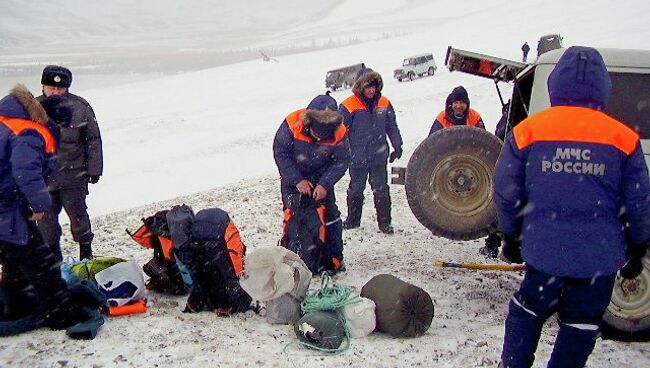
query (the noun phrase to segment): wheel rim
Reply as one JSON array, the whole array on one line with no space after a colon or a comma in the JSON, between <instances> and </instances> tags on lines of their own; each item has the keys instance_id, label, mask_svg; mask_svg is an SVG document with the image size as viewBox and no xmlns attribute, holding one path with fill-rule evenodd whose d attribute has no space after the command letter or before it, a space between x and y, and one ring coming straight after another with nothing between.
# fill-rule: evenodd
<instances>
[{"instance_id":1,"label":"wheel rim","mask_svg":"<svg viewBox=\"0 0 650 368\"><path fill-rule=\"evenodd\" d=\"M430 67L428 70L428 74L431 75L435 74L434 73L433 68Z\"/></svg>"},{"instance_id":2,"label":"wheel rim","mask_svg":"<svg viewBox=\"0 0 650 368\"><path fill-rule=\"evenodd\" d=\"M409 79L412 80L414 79L414 74L413 72L409 72Z\"/></svg>"},{"instance_id":3,"label":"wheel rim","mask_svg":"<svg viewBox=\"0 0 650 368\"><path fill-rule=\"evenodd\" d=\"M491 169L483 162L469 155L456 155L443 160L433 169L429 182L435 199L447 212L459 216L469 216L474 215L486 209L492 203L491 176Z\"/></svg>"},{"instance_id":4,"label":"wheel rim","mask_svg":"<svg viewBox=\"0 0 650 368\"><path fill-rule=\"evenodd\" d=\"M608 307L608 311L615 316L627 320L637 320L650 315L650 257L644 258L644 272L637 278L630 280L617 276L612 295L611 301Z\"/></svg>"}]
</instances>

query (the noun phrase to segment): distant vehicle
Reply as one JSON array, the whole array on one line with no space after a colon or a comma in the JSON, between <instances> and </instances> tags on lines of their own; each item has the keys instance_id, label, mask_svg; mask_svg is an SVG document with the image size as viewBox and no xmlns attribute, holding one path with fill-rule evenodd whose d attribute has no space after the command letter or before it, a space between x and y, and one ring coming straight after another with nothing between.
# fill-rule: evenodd
<instances>
[{"instance_id":1,"label":"distant vehicle","mask_svg":"<svg viewBox=\"0 0 650 368\"><path fill-rule=\"evenodd\" d=\"M437 67L432 54L422 54L409 57L404 59L402 68L394 70L394 77L400 82L404 79L414 80L416 76L421 77L427 75L431 76L435 74Z\"/></svg>"},{"instance_id":2,"label":"distant vehicle","mask_svg":"<svg viewBox=\"0 0 650 368\"><path fill-rule=\"evenodd\" d=\"M537 55L539 56L549 51L557 49L562 48L562 37L558 34L550 34L541 36L538 42L537 49Z\"/></svg>"},{"instance_id":3,"label":"distant vehicle","mask_svg":"<svg viewBox=\"0 0 650 368\"><path fill-rule=\"evenodd\" d=\"M326 88L328 88L334 91L340 88L351 88L355 81L357 73L362 69L366 67L364 63L360 63L328 71L326 75L325 84Z\"/></svg>"}]
</instances>

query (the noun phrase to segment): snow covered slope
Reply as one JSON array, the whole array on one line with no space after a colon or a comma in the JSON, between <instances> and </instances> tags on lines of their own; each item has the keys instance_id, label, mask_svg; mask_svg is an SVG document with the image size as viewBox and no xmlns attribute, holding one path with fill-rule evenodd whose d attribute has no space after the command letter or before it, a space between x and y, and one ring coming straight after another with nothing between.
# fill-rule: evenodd
<instances>
[{"instance_id":1,"label":"snow covered slope","mask_svg":"<svg viewBox=\"0 0 650 368\"><path fill-rule=\"evenodd\" d=\"M305 106L315 95L323 93L326 70L363 61L384 76L384 94L392 101L405 142L405 156L396 164L404 166L411 152L425 136L451 88L462 84L468 89L472 106L482 114L488 129L493 130L500 115L499 101L492 82L445 71L443 64L447 45L519 60L521 44L526 40L533 48L540 35L559 32L566 44L650 49L650 16L642 0L615 3L608 0L543 1L471 0L459 2L415 0L360 2L352 0L322 1L281 0L270 2L246 0L223 2L195 1L149 0L138 1L54 0L48 2L0 0L0 91L7 91L14 82L27 83L36 93L39 89L40 71L45 64L70 61L76 78L71 89L93 104L103 133L106 172L99 184L90 187L89 205L96 232L97 254L122 256L144 263L151 254L128 239L122 230L139 226L139 218L183 201L199 209L218 205L231 213L250 250L275 244L280 235L281 215L277 173L270 148L275 130L289 112ZM268 325L253 313L222 320L208 313L188 315L179 312L185 299L151 295L152 309L147 315L109 319L94 342L72 342L60 332L40 331L0 340L0 366L203 366L207 365L277 367L293 366L462 367L495 366L499 360L507 302L522 276L518 274L434 269L433 260L487 262L477 252L480 242L456 242L434 237L414 219L405 201L402 187L392 187L396 236L378 235L370 202L364 210L363 228L345 233L347 271L336 280L359 289L374 273L390 272L427 290L436 301L436 316L429 332L421 339L395 340L380 334L354 341L352 351L333 358L307 357L295 346L283 353L284 345L295 340L289 327ZM372 41L305 53L277 57L278 63L253 60L199 71L205 55L212 51L332 43L347 44L353 38ZM647 345L599 341L589 367L648 367L650 351ZM400 66L403 57L431 51L440 67L436 76L400 83L392 79L392 70ZM154 52L157 58L176 58L189 73L141 78L142 70L159 71L149 56ZM544 366L557 330L552 320L541 341L536 367ZM33 75L1 74L18 66L34 69ZM65 254L77 253L67 231L62 243ZM343 211L347 178L337 185L337 194ZM339 102L349 95L349 90L332 93ZM100 77L89 72L95 68L113 73ZM125 59L129 62L113 68L107 61Z\"/></svg>"}]
</instances>

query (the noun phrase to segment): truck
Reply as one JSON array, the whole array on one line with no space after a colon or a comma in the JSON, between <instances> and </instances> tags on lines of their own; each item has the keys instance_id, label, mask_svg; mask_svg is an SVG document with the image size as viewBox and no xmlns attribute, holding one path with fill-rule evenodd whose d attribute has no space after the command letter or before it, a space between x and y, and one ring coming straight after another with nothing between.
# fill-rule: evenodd
<instances>
[{"instance_id":1,"label":"truck","mask_svg":"<svg viewBox=\"0 0 650 368\"><path fill-rule=\"evenodd\" d=\"M466 126L459 126L441 130L433 134L420 143L410 158L406 168L392 167L393 183L404 184L409 206L417 219L436 235L458 240L478 239L496 228L496 208L494 204L492 177L502 144L501 140L485 130ZM533 62L528 64L450 47L447 51L445 64L450 71L457 71L493 80L509 127L513 127L530 115L550 107L547 85L548 77L566 49L560 48L550 50L542 54ZM637 50L596 48L602 55L612 80L612 93L604 112L629 126L639 134L647 165L650 166L650 50ZM617 277L611 302L604 316L606 325L604 331L616 338L638 340L650 337L650 250L644 259L644 270L640 276L632 280ZM503 82L513 85L509 103L504 101L500 87Z\"/></svg>"},{"instance_id":2,"label":"truck","mask_svg":"<svg viewBox=\"0 0 650 368\"><path fill-rule=\"evenodd\" d=\"M325 83L325 87L334 91L338 89L344 89L351 88L355 81L357 73L362 69L366 68L365 63L359 63L331 70L326 73Z\"/></svg>"}]
</instances>

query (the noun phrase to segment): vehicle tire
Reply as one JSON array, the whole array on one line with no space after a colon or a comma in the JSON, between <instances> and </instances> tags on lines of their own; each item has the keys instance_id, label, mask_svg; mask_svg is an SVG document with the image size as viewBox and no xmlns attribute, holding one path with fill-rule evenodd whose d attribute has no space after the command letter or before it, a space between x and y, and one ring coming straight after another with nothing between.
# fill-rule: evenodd
<instances>
[{"instance_id":1,"label":"vehicle tire","mask_svg":"<svg viewBox=\"0 0 650 368\"><path fill-rule=\"evenodd\" d=\"M429 67L428 72L427 70L427 74L430 76L433 76L435 72L435 71L433 67Z\"/></svg>"},{"instance_id":2,"label":"vehicle tire","mask_svg":"<svg viewBox=\"0 0 650 368\"><path fill-rule=\"evenodd\" d=\"M410 81L412 81L416 78L415 77L414 71L413 73L412 71L408 73L408 77Z\"/></svg>"},{"instance_id":3,"label":"vehicle tire","mask_svg":"<svg viewBox=\"0 0 650 368\"><path fill-rule=\"evenodd\" d=\"M644 270L640 276L632 280L624 279L617 275L610 304L607 309L603 317L605 324L603 331L603 336L610 339L628 341L650 341L650 253L644 259Z\"/></svg>"},{"instance_id":4,"label":"vehicle tire","mask_svg":"<svg viewBox=\"0 0 650 368\"><path fill-rule=\"evenodd\" d=\"M415 150L408 162L405 178L405 189L409 206L417 219L436 235L456 240L467 240L474 239L487 235L489 229L496 225L496 209L493 199L493 188L492 179L495 167L502 145L501 140L483 129L467 126L456 126L443 129L427 137Z\"/></svg>"},{"instance_id":5,"label":"vehicle tire","mask_svg":"<svg viewBox=\"0 0 650 368\"><path fill-rule=\"evenodd\" d=\"M402 78L398 78L398 82L402 82Z\"/></svg>"}]
</instances>

